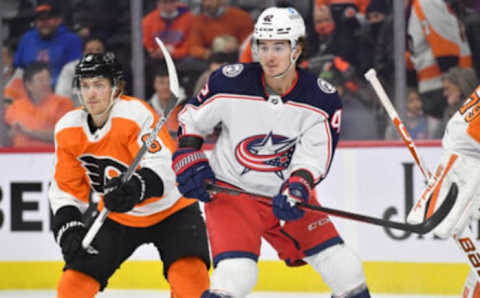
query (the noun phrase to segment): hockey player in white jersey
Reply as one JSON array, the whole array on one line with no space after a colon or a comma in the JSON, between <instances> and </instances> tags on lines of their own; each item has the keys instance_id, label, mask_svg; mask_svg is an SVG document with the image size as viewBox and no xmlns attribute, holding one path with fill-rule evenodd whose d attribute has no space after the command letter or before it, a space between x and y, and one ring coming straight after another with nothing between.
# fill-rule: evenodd
<instances>
[{"instance_id":1,"label":"hockey player in white jersey","mask_svg":"<svg viewBox=\"0 0 480 298\"><path fill-rule=\"evenodd\" d=\"M335 151L340 130L342 103L336 91L330 84L299 68L296 64L304 49L305 26L302 18L295 9L272 7L263 11L256 22L253 38L253 49L259 57L259 63L228 65L211 74L208 82L195 98L191 99L179 114L179 145L173 156L172 167L176 173L179 190L187 197L194 197L205 202L205 214L215 269L212 274L210 288L201 298L246 297L255 286L258 275L257 265L262 237L276 249L280 258L290 266L311 265L331 288L334 297L370 297L360 260L343 241L328 216L322 213L302 210L297 205L298 201L318 204L314 188L327 174ZM206 183L213 183L273 197L271 202L259 201L259 197L244 194L236 196L223 192L207 193ZM222 128L211 156L207 158L201 149L204 137L212 132L218 126Z\"/></svg>"},{"instance_id":2,"label":"hockey player in white jersey","mask_svg":"<svg viewBox=\"0 0 480 298\"><path fill-rule=\"evenodd\" d=\"M480 85L448 122L442 142L444 151L436 170L425 189L408 215L407 221L413 225L421 222L435 212L436 208L442 203L453 184L457 184L458 192L455 204L443 221L433 230L434 234L442 238L448 238L452 236L459 236L471 221L479 219L480 196ZM475 273L471 272L465 284L463 298L480 298L480 287ZM475 244L471 243L472 249Z\"/></svg>"}]
</instances>

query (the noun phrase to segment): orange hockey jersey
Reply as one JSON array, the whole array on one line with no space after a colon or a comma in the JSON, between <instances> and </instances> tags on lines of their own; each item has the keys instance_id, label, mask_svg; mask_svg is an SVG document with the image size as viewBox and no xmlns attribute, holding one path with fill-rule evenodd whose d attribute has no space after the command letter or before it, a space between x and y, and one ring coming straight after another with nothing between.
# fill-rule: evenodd
<instances>
[{"instance_id":1,"label":"orange hockey jersey","mask_svg":"<svg viewBox=\"0 0 480 298\"><path fill-rule=\"evenodd\" d=\"M132 162L143 143L148 137L158 119L158 115L145 103L138 99L121 95L116 101L112 108L109 118L103 127L92 133L89 128L87 121L88 113L82 109L77 109L68 113L55 125L55 172L49 191L49 198L54 214L62 207L69 205L77 207L83 213L88 206L88 199L92 192L102 197L104 183L108 180L125 171ZM175 175L171 168L171 156L174 149L174 144L165 126L160 131L155 141L141 160L139 167L147 167L155 172L161 178L164 188L164 193L162 197L147 198L128 212L124 213L110 212L109 218L121 224L136 227L144 227L153 225L179 210L195 202L195 200L183 198L176 187ZM103 208L103 199L99 204L99 209Z\"/></svg>"}]
</instances>

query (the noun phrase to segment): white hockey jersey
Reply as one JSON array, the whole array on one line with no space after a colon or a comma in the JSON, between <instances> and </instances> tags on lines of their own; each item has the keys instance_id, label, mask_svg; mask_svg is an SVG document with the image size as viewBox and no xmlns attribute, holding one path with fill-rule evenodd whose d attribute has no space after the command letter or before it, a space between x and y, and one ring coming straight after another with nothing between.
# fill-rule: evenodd
<instances>
[{"instance_id":1,"label":"white hockey jersey","mask_svg":"<svg viewBox=\"0 0 480 298\"><path fill-rule=\"evenodd\" d=\"M209 81L196 97L190 100L178 116L181 134L204 137L212 132L216 126L220 125L220 132L214 149L209 159L216 178L245 190L271 196L277 193L282 183L293 172L299 169L310 171L317 184L326 176L335 151L340 130L342 105L335 89L328 83L301 69L297 69L297 79L287 93L281 96L270 96L266 94L262 68L258 63L226 65L211 75Z\"/></svg>"}]
</instances>

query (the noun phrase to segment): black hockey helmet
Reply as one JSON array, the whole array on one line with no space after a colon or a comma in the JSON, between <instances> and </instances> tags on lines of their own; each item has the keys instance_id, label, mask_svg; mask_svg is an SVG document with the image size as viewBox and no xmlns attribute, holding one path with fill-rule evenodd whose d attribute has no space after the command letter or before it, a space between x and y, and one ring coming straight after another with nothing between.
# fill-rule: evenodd
<instances>
[{"instance_id":1,"label":"black hockey helmet","mask_svg":"<svg viewBox=\"0 0 480 298\"><path fill-rule=\"evenodd\" d=\"M90 53L85 55L75 67L74 82L74 87L79 88L81 78L88 78L100 76L110 79L113 85L118 85L119 82L124 79L124 73L121 65L118 61L113 53L109 52L105 53Z\"/></svg>"}]
</instances>

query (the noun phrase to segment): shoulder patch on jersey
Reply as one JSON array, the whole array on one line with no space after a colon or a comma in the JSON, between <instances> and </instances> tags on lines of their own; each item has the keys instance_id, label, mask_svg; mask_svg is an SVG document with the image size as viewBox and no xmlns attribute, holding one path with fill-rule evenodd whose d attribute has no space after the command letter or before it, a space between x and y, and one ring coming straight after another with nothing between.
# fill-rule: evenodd
<instances>
[{"instance_id":1,"label":"shoulder patch on jersey","mask_svg":"<svg viewBox=\"0 0 480 298\"><path fill-rule=\"evenodd\" d=\"M243 64L234 64L230 65L227 65L222 68L222 73L227 77L232 78L237 76L242 72L244 68Z\"/></svg>"},{"instance_id":2,"label":"shoulder patch on jersey","mask_svg":"<svg viewBox=\"0 0 480 298\"><path fill-rule=\"evenodd\" d=\"M324 92L328 94L332 94L332 93L336 92L336 91L335 87L331 85L331 84L324 80L320 78L318 78L317 82L320 89Z\"/></svg>"}]
</instances>

